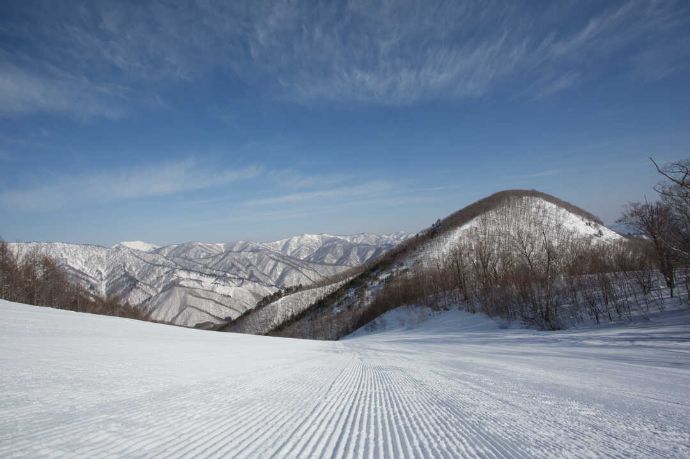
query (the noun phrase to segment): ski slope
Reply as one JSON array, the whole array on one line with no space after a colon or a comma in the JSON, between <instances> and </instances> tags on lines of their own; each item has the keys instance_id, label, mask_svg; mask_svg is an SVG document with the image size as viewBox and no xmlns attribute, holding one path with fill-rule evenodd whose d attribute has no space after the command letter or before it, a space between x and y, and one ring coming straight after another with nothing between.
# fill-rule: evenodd
<instances>
[{"instance_id":1,"label":"ski slope","mask_svg":"<svg viewBox=\"0 0 690 459\"><path fill-rule=\"evenodd\" d=\"M394 310L381 331L366 330L339 342L320 342L212 332L0 302L0 457L80 456L85 457L484 457L690 457L690 313L675 312L626 326L552 333L505 328L487 318L454 311L400 322Z\"/></svg>"}]
</instances>

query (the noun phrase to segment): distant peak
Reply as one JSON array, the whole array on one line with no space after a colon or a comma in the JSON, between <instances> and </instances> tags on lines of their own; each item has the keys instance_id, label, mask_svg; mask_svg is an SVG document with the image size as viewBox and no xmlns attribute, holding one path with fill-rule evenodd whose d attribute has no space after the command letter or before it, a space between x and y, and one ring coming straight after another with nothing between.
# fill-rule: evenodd
<instances>
[{"instance_id":1,"label":"distant peak","mask_svg":"<svg viewBox=\"0 0 690 459\"><path fill-rule=\"evenodd\" d=\"M113 248L121 247L125 247L131 249L146 252L150 252L160 247L154 244L149 243L142 241L123 241L113 246Z\"/></svg>"}]
</instances>

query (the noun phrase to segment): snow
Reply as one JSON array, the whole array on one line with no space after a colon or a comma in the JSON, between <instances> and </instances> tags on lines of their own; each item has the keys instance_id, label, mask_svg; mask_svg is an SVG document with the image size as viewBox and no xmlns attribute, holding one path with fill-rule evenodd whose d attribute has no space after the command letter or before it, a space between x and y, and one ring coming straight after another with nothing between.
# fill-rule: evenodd
<instances>
[{"instance_id":1,"label":"snow","mask_svg":"<svg viewBox=\"0 0 690 459\"><path fill-rule=\"evenodd\" d=\"M486 317L454 311L429 315L418 323L334 342L320 342L203 331L29 306L0 301L0 457L82 456L323 457L690 457L690 313L686 310L658 315L631 325L551 333L525 329L507 329Z\"/></svg>"},{"instance_id":2,"label":"snow","mask_svg":"<svg viewBox=\"0 0 690 459\"><path fill-rule=\"evenodd\" d=\"M120 246L144 252L150 252L159 248L160 246L142 241L123 241L112 247L115 248Z\"/></svg>"}]
</instances>

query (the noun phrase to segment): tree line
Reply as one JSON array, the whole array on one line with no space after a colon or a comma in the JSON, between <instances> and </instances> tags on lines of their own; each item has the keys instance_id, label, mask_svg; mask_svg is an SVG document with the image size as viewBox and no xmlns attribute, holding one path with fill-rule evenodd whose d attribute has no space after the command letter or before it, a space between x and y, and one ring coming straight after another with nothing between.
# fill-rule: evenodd
<instances>
[{"instance_id":1,"label":"tree line","mask_svg":"<svg viewBox=\"0 0 690 459\"><path fill-rule=\"evenodd\" d=\"M605 247L589 240L561 235L559 240L550 238L544 231L518 240L508 236L500 242L478 231L451 248L447 257L435 259L432 263L420 264L392 278L384 284L369 305L363 308L354 328L362 326L388 310L407 304L420 304L438 308L460 307L470 312L483 312L489 315L533 324L544 329L560 329L573 322L580 322L589 317L597 322L631 317L631 307L645 311L656 305L662 305L656 271L645 243L638 241L609 242ZM492 244L497 243L515 244L507 250L496 249Z\"/></svg>"},{"instance_id":2,"label":"tree line","mask_svg":"<svg viewBox=\"0 0 690 459\"><path fill-rule=\"evenodd\" d=\"M41 253L36 249L20 257L13 253L6 242L0 240L0 299L21 303L89 313L122 317L144 320L149 320L145 313L113 296L103 297L91 293L84 287L74 282L70 281L66 273L53 258Z\"/></svg>"}]
</instances>

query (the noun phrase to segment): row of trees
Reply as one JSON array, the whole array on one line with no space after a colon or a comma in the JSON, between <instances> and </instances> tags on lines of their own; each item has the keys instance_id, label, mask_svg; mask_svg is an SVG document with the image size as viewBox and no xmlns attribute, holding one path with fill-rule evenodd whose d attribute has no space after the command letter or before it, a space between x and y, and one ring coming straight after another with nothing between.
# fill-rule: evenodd
<instances>
[{"instance_id":1,"label":"row of trees","mask_svg":"<svg viewBox=\"0 0 690 459\"><path fill-rule=\"evenodd\" d=\"M452 249L451 255L433 266L419 265L395 277L384 285L359 318L358 325L363 325L384 312L403 304L422 304L443 308L459 305L471 312L481 311L490 315L532 323L546 329L554 329L589 318L598 322L631 316L631 309L648 312L653 305L663 307L658 275L645 244L637 241L622 241L598 247L584 239L562 241L556 245L546 238L538 251L526 253L489 251L481 239L470 238Z\"/></svg>"},{"instance_id":2,"label":"row of trees","mask_svg":"<svg viewBox=\"0 0 690 459\"><path fill-rule=\"evenodd\" d=\"M6 242L0 240L0 298L5 300L34 305L51 307L75 311L147 320L146 314L128 304L123 304L115 297L103 298L93 295L80 285L70 281L64 271L55 260L35 250L30 252L19 258L10 249Z\"/></svg>"},{"instance_id":3,"label":"row of trees","mask_svg":"<svg viewBox=\"0 0 690 459\"><path fill-rule=\"evenodd\" d=\"M286 296L300 291L304 288L302 284L297 284L299 285L289 286L278 290L261 298L257 303L254 309L263 307L280 299Z\"/></svg>"}]
</instances>

